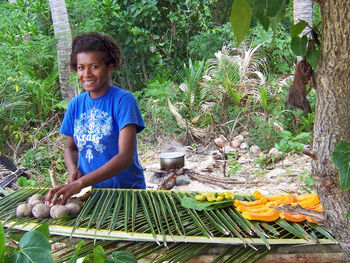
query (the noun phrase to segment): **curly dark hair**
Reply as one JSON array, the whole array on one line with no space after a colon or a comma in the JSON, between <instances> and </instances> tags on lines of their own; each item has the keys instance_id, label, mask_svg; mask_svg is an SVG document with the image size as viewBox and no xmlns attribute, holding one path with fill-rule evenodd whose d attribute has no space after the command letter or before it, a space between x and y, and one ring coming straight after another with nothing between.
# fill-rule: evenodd
<instances>
[{"instance_id":1,"label":"curly dark hair","mask_svg":"<svg viewBox=\"0 0 350 263\"><path fill-rule=\"evenodd\" d=\"M96 51L100 51L102 54L107 66L114 65L114 70L118 69L120 65L121 55L120 47L116 43L113 39L108 36L100 34L96 32L87 33L78 35L74 38L72 44L72 48L70 56L70 66L73 71L77 71L77 54L83 52Z\"/></svg>"}]
</instances>

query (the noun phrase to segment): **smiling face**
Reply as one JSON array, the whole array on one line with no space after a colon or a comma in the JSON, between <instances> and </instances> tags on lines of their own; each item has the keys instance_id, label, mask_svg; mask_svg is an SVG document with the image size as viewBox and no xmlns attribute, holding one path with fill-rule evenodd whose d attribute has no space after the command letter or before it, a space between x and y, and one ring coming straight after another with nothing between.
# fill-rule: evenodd
<instances>
[{"instance_id":1,"label":"smiling face","mask_svg":"<svg viewBox=\"0 0 350 263\"><path fill-rule=\"evenodd\" d=\"M102 53L97 51L93 51L89 52L82 52L77 54L77 69L78 77L80 82L84 88L89 93L91 98L96 98L101 96L107 92L109 88L109 83L111 74L113 71L113 65L107 66L105 62L102 57Z\"/></svg>"}]
</instances>

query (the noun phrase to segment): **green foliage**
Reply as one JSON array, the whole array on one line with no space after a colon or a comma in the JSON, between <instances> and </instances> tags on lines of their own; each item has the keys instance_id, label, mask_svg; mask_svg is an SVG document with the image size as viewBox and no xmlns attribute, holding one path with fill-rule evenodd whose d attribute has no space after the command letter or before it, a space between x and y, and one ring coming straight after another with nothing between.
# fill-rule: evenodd
<instances>
[{"instance_id":1,"label":"green foliage","mask_svg":"<svg viewBox=\"0 0 350 263\"><path fill-rule=\"evenodd\" d=\"M51 255L51 245L48 239L48 226L49 225L45 224L34 230L26 233L22 236L19 242L18 247L14 249L11 246L11 249L7 249L10 247L5 245L5 241L0 243L0 250L5 251L3 258L0 258L1 262L9 263L14 262L20 262L27 263L25 262L38 263L46 263L53 262ZM1 224L1 231L0 235L5 233Z\"/></svg>"},{"instance_id":2,"label":"green foliage","mask_svg":"<svg viewBox=\"0 0 350 263\"><path fill-rule=\"evenodd\" d=\"M345 141L341 141L336 144L334 151L332 153L332 161L335 167L339 170L340 188L344 191L349 190L350 188L350 172L349 174L350 168L350 143L349 143Z\"/></svg>"},{"instance_id":3,"label":"green foliage","mask_svg":"<svg viewBox=\"0 0 350 263\"><path fill-rule=\"evenodd\" d=\"M265 120L267 119L257 116L256 116L251 119L251 122L249 126L249 135L248 139L251 144L258 145L262 151L268 150L272 148L280 139L278 127L277 128L274 124L274 120L272 119Z\"/></svg>"},{"instance_id":4,"label":"green foliage","mask_svg":"<svg viewBox=\"0 0 350 263\"><path fill-rule=\"evenodd\" d=\"M281 139L279 143L275 144L275 148L281 151L286 152L292 152L296 151L299 152L303 152L304 150L303 144L309 143L311 141L311 137L309 133L305 132L303 132L295 136L289 131L286 130L282 132L281 131L280 135L282 139Z\"/></svg>"},{"instance_id":5,"label":"green foliage","mask_svg":"<svg viewBox=\"0 0 350 263\"><path fill-rule=\"evenodd\" d=\"M304 172L304 173L299 175L298 178L302 181L305 186L307 191L312 192L315 190L315 185L314 185L315 183L313 177L313 175L312 174L308 172Z\"/></svg>"},{"instance_id":6,"label":"green foliage","mask_svg":"<svg viewBox=\"0 0 350 263\"><path fill-rule=\"evenodd\" d=\"M232 29L237 39L237 45L238 45L242 42L244 38L248 33L249 31L252 12L251 8L245 0L235 0L232 6L230 18Z\"/></svg>"}]
</instances>

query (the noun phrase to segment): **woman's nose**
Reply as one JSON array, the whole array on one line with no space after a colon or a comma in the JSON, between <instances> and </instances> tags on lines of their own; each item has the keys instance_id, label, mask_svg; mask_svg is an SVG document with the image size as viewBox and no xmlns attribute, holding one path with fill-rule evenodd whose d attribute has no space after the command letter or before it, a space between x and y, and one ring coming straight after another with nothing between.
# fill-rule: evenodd
<instances>
[{"instance_id":1,"label":"woman's nose","mask_svg":"<svg viewBox=\"0 0 350 263\"><path fill-rule=\"evenodd\" d=\"M84 75L87 76L91 75L91 68L90 67L86 67L85 72L84 70Z\"/></svg>"}]
</instances>

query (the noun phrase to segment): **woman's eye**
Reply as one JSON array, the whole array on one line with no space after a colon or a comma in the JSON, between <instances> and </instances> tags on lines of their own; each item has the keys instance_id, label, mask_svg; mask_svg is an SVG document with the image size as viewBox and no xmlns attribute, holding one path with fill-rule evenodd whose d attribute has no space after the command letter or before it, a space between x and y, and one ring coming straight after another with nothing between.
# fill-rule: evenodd
<instances>
[{"instance_id":1,"label":"woman's eye","mask_svg":"<svg viewBox=\"0 0 350 263\"><path fill-rule=\"evenodd\" d=\"M81 71L84 70L84 67L79 66L78 65L77 70Z\"/></svg>"},{"instance_id":2,"label":"woman's eye","mask_svg":"<svg viewBox=\"0 0 350 263\"><path fill-rule=\"evenodd\" d=\"M96 69L99 68L95 65L91 66L92 69Z\"/></svg>"}]
</instances>

